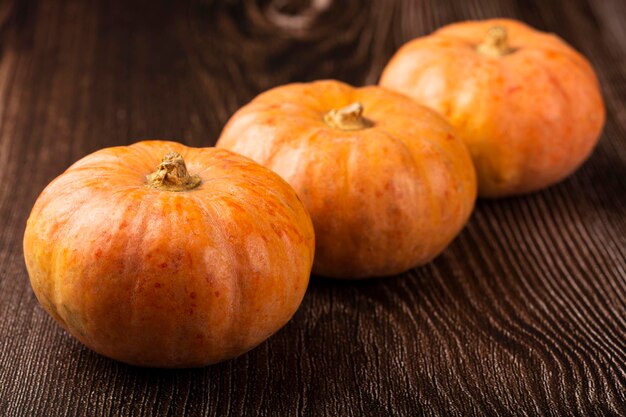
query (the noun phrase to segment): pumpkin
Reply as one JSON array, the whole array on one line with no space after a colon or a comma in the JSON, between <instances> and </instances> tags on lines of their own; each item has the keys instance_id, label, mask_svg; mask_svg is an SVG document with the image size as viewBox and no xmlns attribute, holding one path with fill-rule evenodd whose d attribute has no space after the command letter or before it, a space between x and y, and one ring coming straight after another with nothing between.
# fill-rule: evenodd
<instances>
[{"instance_id":1,"label":"pumpkin","mask_svg":"<svg viewBox=\"0 0 626 417\"><path fill-rule=\"evenodd\" d=\"M311 214L316 236L316 255L312 272L320 275L339 278L363 278L393 275L429 261L443 250L462 229L471 213L476 195L475 173L467 150L450 125L440 116L405 96L374 86L357 89L337 81L329 80L310 83L291 84L267 91L239 110L226 125L216 146L243 154L277 172L293 186Z\"/></svg>"},{"instance_id":2,"label":"pumpkin","mask_svg":"<svg viewBox=\"0 0 626 417\"><path fill-rule=\"evenodd\" d=\"M432 34L409 42L396 53L382 73L380 85L406 94L441 113L459 132L471 152L478 176L479 196L498 197L532 192L556 183L568 176L589 156L598 140L605 120L605 110L597 78L589 62L557 36L540 32L515 20L495 19L459 23L446 26Z\"/></svg>"},{"instance_id":3,"label":"pumpkin","mask_svg":"<svg viewBox=\"0 0 626 417\"><path fill-rule=\"evenodd\" d=\"M81 159L46 187L37 200L28 220L24 238L24 255L33 290L45 310L77 339L96 352L129 364L154 367L192 367L210 364L240 355L262 342L286 323L298 308L307 287L314 251L314 238L311 219L294 191L277 175L248 159L223 149L197 149L166 141L144 141L133 145L103 149Z\"/></svg>"}]
</instances>

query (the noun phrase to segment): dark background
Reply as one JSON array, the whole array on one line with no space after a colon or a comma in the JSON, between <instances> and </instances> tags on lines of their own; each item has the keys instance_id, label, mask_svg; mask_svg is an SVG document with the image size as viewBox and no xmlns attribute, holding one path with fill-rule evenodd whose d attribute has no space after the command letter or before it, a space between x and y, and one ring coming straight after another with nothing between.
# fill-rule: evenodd
<instances>
[{"instance_id":1,"label":"dark background","mask_svg":"<svg viewBox=\"0 0 626 417\"><path fill-rule=\"evenodd\" d=\"M2 1L0 6L0 416L202 415L353 416L368 415L529 415L626 416L626 2L619 0L358 1L354 0L178 2L170 1ZM403 42L454 21L497 16L516 17L538 28L556 33L591 59L603 87L608 111L604 134L593 156L574 176L548 190L523 197L479 202L469 225L446 252L429 265L394 278L356 282L341 282L313 278L304 302L292 321L269 341L238 359L203 369L171 371L133 368L94 354L69 337L41 310L28 284L21 244L26 219L36 198L46 184L77 159L100 148L150 138L174 139L193 146L212 146L230 115L262 90L291 81L336 78L358 85L375 83L386 61Z\"/></svg>"}]
</instances>

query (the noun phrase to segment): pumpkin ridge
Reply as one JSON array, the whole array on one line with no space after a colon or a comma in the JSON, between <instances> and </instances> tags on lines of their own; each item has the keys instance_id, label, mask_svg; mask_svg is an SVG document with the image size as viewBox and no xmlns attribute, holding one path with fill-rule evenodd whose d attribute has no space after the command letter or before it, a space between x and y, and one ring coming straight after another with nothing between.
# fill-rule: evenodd
<instances>
[{"instance_id":1,"label":"pumpkin ridge","mask_svg":"<svg viewBox=\"0 0 626 417\"><path fill-rule=\"evenodd\" d=\"M82 213L85 207L89 207L91 203L94 204L95 199L86 199L80 204L65 205L71 208L64 224L57 228L54 239L48 236L44 237L44 246L52 246L50 257L52 266L49 270L46 279L52 283L52 287L49 294L44 296L58 306L65 304L60 293L59 283L57 270L60 263L59 260L62 250L68 250L66 246L51 245L52 242L63 242L67 241L67 235L74 221L75 216ZM59 316L62 320L68 331L70 331L70 327L66 325L68 321L62 314L61 309L57 309ZM51 199L48 199L39 214L45 213L45 209ZM37 239L41 239L40 235Z\"/></svg>"},{"instance_id":2,"label":"pumpkin ridge","mask_svg":"<svg viewBox=\"0 0 626 417\"><path fill-rule=\"evenodd\" d=\"M207 205L201 197L197 195L190 196L195 202L198 209L204 216L200 219L200 223L207 223L213 233L217 232L221 238L212 240L219 244L218 248L206 248L204 251L214 249L220 252L223 257L232 258L237 258L236 250L234 251L229 237L223 228L216 228L211 226L218 223L222 217L217 213L213 204ZM234 285L237 289L233 289L233 282L226 277L212 278L217 280L220 284L219 290L220 298L229 297L226 303L231 311L241 311L241 298L240 283L241 277L238 269L236 267L235 274ZM229 324L223 329L224 334L236 334L237 322L237 318L230 314L228 317ZM202 267L209 270L209 265L206 265L206 261L203 255L202 260ZM236 304L240 307L234 307L236 297L240 301ZM227 348L231 350L235 349L232 344ZM222 291L225 286L228 291Z\"/></svg>"},{"instance_id":3,"label":"pumpkin ridge","mask_svg":"<svg viewBox=\"0 0 626 417\"><path fill-rule=\"evenodd\" d=\"M406 152L409 155L417 174L419 174L415 180L421 185L426 187L428 191L427 195L434 195L434 188L429 174L418 162L414 153L409 144L395 135L396 134L384 128L381 128L381 132L393 141L399 144ZM443 210L434 198L430 198L429 201L430 210L428 210L431 215L435 213L437 214L437 223L440 224L443 216ZM420 140L425 142L436 148L439 154L445 156L447 159L447 164L451 165L453 161L451 160L450 156L445 153L442 148L427 139L420 137ZM431 251L433 246L433 240L430 240L427 245L428 250L422 249L422 251L427 253Z\"/></svg>"},{"instance_id":4,"label":"pumpkin ridge","mask_svg":"<svg viewBox=\"0 0 626 417\"><path fill-rule=\"evenodd\" d=\"M417 140L426 143L445 161L445 165L451 166L459 164L459 155L452 153L441 146L441 141L435 140L421 135ZM381 126L381 130L391 137L395 139L405 147L411 156L417 168L424 172L419 166L410 145L387 126ZM460 175L452 176L457 187L460 187L459 194L464 195L471 194L473 190L466 190L467 179ZM465 213L466 221L470 216L475 203L475 199L468 200L464 199L463 213ZM432 110L424 107L423 110L435 114L433 115L443 123L446 123L443 118ZM432 195L433 187L430 180L427 180L428 187ZM468 159L469 166L475 178L475 172L472 164ZM443 214L443 209L438 207L440 218ZM429 178L428 173L424 173L421 178Z\"/></svg>"},{"instance_id":5,"label":"pumpkin ridge","mask_svg":"<svg viewBox=\"0 0 626 417\"><path fill-rule=\"evenodd\" d=\"M245 302L244 290L247 282L250 278L250 272L242 270L240 266L250 264L250 253L248 249L235 244L225 232L221 230L222 239L216 241L225 242L217 250L230 253L227 256L237 260L233 264L237 266L230 271L235 278L228 292L230 309L239 313L231 317L230 323L226 331L235 337L235 342L228 348L237 350L249 345L250 341L254 339L249 321L254 314ZM239 213L239 217L244 213L249 223L258 222L256 215L261 211L256 204L251 204L249 198L243 197L243 194L236 194L232 196L225 194L220 197L222 204L229 205L228 200L234 199L239 207L244 209ZM208 213L209 207L212 211L214 206L207 206L201 202L199 195L193 197L198 202L201 211L210 218L221 218L224 222L225 215L215 216ZM262 225L266 231L270 229L267 222L263 220ZM230 222L236 222L230 210L228 216ZM268 244L264 242L265 253L270 254ZM237 330L242 328L251 329L248 334ZM240 236L236 236L234 242L243 243ZM250 192L248 189L243 192Z\"/></svg>"},{"instance_id":6,"label":"pumpkin ridge","mask_svg":"<svg viewBox=\"0 0 626 417\"><path fill-rule=\"evenodd\" d=\"M71 249L65 245L51 245L52 242L63 242L68 241L67 236L71 227L75 216L82 213L85 207L89 207L93 204L95 199L89 199L80 204L66 205L71 208L64 224L57 228L55 239L47 238L43 241L45 246L51 246L50 263L51 266L45 279L51 282L50 292L44 295L45 299L54 303L54 306L64 306L66 303L60 289L57 270L60 264L59 260L63 253L63 251L67 251ZM71 321L64 316L67 314L67 308L58 308L54 307L62 321L62 323L69 332L73 329L67 324ZM45 213L45 207L41 211Z\"/></svg>"},{"instance_id":7,"label":"pumpkin ridge","mask_svg":"<svg viewBox=\"0 0 626 417\"><path fill-rule=\"evenodd\" d=\"M288 142L295 148L299 149L304 147L305 142L311 144L314 138L316 138L328 127L324 126L318 126L312 125L304 132L296 137L290 137L286 134L287 139L275 144L273 151L268 157L263 160L263 165L272 170L277 172L282 170L278 169L278 166L273 162L279 153L286 144ZM286 177L286 173L280 172L280 176L288 185L292 179L291 177ZM309 163L308 160L303 163ZM299 165L303 162L299 162Z\"/></svg>"},{"instance_id":8,"label":"pumpkin ridge","mask_svg":"<svg viewBox=\"0 0 626 417\"><path fill-rule=\"evenodd\" d=\"M145 206L154 206L154 202L157 198L157 194L147 193L141 188L138 192L140 196L139 204L134 210L132 204L128 204L127 209L130 212L134 212L133 221L128 227L134 227L131 225L136 225L133 229L141 237L138 243L135 248L143 246L141 243L145 244L145 232L148 228L149 217L145 215ZM128 331L132 333L133 338L137 337L137 332L141 332L141 327L138 317L139 316L137 302L142 284L141 280L142 276L136 276L128 295L129 314L128 325ZM128 236L125 236L126 244L127 248L129 245ZM136 256L142 255L141 251L137 250Z\"/></svg>"},{"instance_id":9,"label":"pumpkin ridge","mask_svg":"<svg viewBox=\"0 0 626 417\"><path fill-rule=\"evenodd\" d=\"M559 114L559 118L571 119L574 112L572 108L572 103L573 101L569 92L562 84L560 79L554 74L550 64L546 61L543 60L536 62L536 68L544 73L546 77L550 82L550 86L559 94L561 98L560 102L561 106ZM567 147L567 153L570 154L583 144L579 142L585 142L580 140L579 135L572 135L569 139L576 136L577 142L574 146L573 140L567 140L561 141L559 145ZM559 171L564 171L567 160L561 160L559 165ZM549 145L548 143L544 143L542 150ZM559 177L552 181L558 181L563 178ZM563 54L558 54L566 59L568 58ZM524 178L523 181L528 181L528 178ZM527 155L527 157L532 157L535 155ZM562 117L565 115L570 117Z\"/></svg>"}]
</instances>

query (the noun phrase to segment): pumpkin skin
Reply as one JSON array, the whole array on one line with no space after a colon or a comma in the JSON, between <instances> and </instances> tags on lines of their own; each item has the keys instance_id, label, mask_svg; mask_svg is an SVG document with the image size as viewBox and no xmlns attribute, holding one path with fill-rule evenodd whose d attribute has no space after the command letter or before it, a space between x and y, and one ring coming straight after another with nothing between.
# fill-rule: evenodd
<instances>
[{"instance_id":1,"label":"pumpkin skin","mask_svg":"<svg viewBox=\"0 0 626 417\"><path fill-rule=\"evenodd\" d=\"M312 272L323 276L341 278L363 278L393 275L429 261L443 250L462 229L471 213L476 196L475 174L468 151L449 124L434 112L416 103L408 97L374 86L356 89L340 82L329 80L283 86L265 92L237 112L226 125L216 146L229 149L249 157L278 173L292 185L311 214L316 234L316 255ZM324 119L339 108L346 112L343 129L329 125ZM363 115L351 113L351 103L362 103Z\"/></svg>"},{"instance_id":2,"label":"pumpkin skin","mask_svg":"<svg viewBox=\"0 0 626 417\"><path fill-rule=\"evenodd\" d=\"M175 142L145 141L133 145L103 149L81 159L46 187L37 200L28 220L24 238L24 254L32 288L45 310L84 345L105 356L134 365L171 368L204 366L237 356L256 346L284 325L298 308L306 290L314 253L314 233L309 215L291 187L274 173L248 159L223 149L207 148L189 148ZM154 171L163 156L170 151L178 152L186 161L190 173L197 174L202 182L196 188L178 192L146 187L146 175Z\"/></svg>"},{"instance_id":3,"label":"pumpkin skin","mask_svg":"<svg viewBox=\"0 0 626 417\"><path fill-rule=\"evenodd\" d=\"M517 21L505 19L484 20L447 25L429 36L416 39L406 44L395 54L382 73L380 85L406 94L443 114L458 131L470 150L477 170L480 197L497 197L527 193L555 184L574 172L588 157L599 139L605 119L605 110L598 81L590 64L585 58L556 36L538 31Z\"/></svg>"}]
</instances>

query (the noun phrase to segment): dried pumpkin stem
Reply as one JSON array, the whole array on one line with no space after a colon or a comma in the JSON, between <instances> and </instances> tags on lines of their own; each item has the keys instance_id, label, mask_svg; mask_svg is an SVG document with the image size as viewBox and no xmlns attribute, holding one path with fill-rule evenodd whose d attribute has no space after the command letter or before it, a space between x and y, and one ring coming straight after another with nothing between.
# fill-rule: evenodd
<instances>
[{"instance_id":1,"label":"dried pumpkin stem","mask_svg":"<svg viewBox=\"0 0 626 417\"><path fill-rule=\"evenodd\" d=\"M370 121L363 117L363 107L361 103L356 102L339 109L334 109L325 114L323 120L329 126L341 130L351 131L363 129L371 126L372 124Z\"/></svg>"},{"instance_id":2,"label":"dried pumpkin stem","mask_svg":"<svg viewBox=\"0 0 626 417\"><path fill-rule=\"evenodd\" d=\"M487 56L496 57L501 57L512 52L508 42L508 37L507 28L500 26L494 26L489 29L483 42L477 46L477 51L480 53Z\"/></svg>"},{"instance_id":3,"label":"dried pumpkin stem","mask_svg":"<svg viewBox=\"0 0 626 417\"><path fill-rule=\"evenodd\" d=\"M188 171L183 157L177 152L168 152L164 157L162 161L154 172L146 176L147 181L146 185L150 188L166 191L183 191L190 190L197 187L201 182L201 178L197 175L190 175Z\"/></svg>"}]
</instances>

